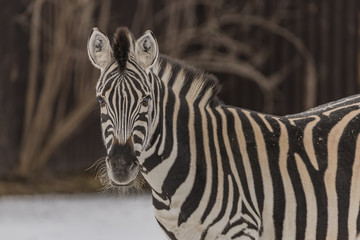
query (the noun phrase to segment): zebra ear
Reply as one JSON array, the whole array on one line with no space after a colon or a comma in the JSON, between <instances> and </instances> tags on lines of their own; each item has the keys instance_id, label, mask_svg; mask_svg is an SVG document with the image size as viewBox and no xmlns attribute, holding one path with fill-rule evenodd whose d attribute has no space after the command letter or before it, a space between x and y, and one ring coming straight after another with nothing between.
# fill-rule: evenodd
<instances>
[{"instance_id":1,"label":"zebra ear","mask_svg":"<svg viewBox=\"0 0 360 240\"><path fill-rule=\"evenodd\" d=\"M98 28L93 28L88 40L87 49L89 58L93 65L101 70L106 68L112 61L112 51L109 39L103 33L98 30Z\"/></svg>"},{"instance_id":2,"label":"zebra ear","mask_svg":"<svg viewBox=\"0 0 360 240\"><path fill-rule=\"evenodd\" d=\"M135 47L136 54L136 58L139 65L145 69L143 70L147 70L153 66L157 59L159 54L158 45L157 41L153 33L149 30L144 33L145 34L136 41L136 49Z\"/></svg>"}]
</instances>

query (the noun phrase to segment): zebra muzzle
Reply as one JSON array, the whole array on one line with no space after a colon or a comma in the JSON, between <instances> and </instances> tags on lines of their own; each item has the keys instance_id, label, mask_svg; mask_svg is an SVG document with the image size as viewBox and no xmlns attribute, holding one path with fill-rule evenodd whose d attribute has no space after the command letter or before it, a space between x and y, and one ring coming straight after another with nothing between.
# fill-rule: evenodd
<instances>
[{"instance_id":1,"label":"zebra muzzle","mask_svg":"<svg viewBox=\"0 0 360 240\"><path fill-rule=\"evenodd\" d=\"M116 185L129 185L134 181L138 174L140 169L138 160L135 155L133 145L131 140L127 140L125 144L122 144L115 140L112 145L106 160L107 170L108 175L111 181Z\"/></svg>"}]
</instances>

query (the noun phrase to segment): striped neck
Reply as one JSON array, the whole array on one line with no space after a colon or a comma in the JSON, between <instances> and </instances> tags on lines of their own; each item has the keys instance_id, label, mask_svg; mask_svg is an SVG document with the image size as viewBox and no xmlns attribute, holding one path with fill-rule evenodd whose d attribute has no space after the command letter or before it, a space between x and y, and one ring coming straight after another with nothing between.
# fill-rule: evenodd
<instances>
[{"instance_id":1,"label":"striped neck","mask_svg":"<svg viewBox=\"0 0 360 240\"><path fill-rule=\"evenodd\" d=\"M178 151L186 149L186 155L190 152L190 146L188 142L179 144L178 139L189 139L188 125L195 126L192 117L194 114L194 109L210 107L212 108L221 104L216 95L220 89L217 84L217 80L214 76L202 72L177 61L171 59L161 54L158 61L154 66L151 74L152 83L156 105L155 108L155 115L153 119L152 130L150 144L140 156L140 161L148 174L143 175L154 190L159 193L163 192L163 182L169 177L168 172L175 162L180 169L188 167L188 162L181 160ZM173 179L175 190L177 180L180 184L184 179ZM172 192L174 189L166 189L167 192ZM184 128L182 130L176 128Z\"/></svg>"}]
</instances>

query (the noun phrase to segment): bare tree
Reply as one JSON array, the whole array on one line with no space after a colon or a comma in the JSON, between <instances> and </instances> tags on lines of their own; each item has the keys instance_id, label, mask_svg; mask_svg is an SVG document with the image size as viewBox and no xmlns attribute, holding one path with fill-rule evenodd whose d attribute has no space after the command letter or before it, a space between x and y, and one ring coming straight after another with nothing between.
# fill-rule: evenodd
<instances>
[{"instance_id":1,"label":"bare tree","mask_svg":"<svg viewBox=\"0 0 360 240\"><path fill-rule=\"evenodd\" d=\"M159 43L162 49L171 56L181 58L208 71L231 74L255 83L261 91L264 99L263 110L270 113L274 111L274 101L279 87L287 77L299 67L299 61L303 62L305 66L304 82L305 96L303 104L305 108L310 108L316 105L316 96L317 76L314 59L299 37L295 35L280 24L288 12L286 0L279 0L273 12L267 17L263 17L265 6L263 1L242 1L242 5L237 1L231 1L221 0L217 1L205 0L188 1L177 0L166 3L163 8L151 18L145 15L143 21L137 20L133 28L137 30L145 25L149 28L161 27L164 31L159 38ZM264 75L264 68L269 62L270 57L274 50L264 39L254 39L252 32L261 31L263 35L278 37L292 45L296 53L292 60L277 68L274 72ZM143 9L150 4L151 0L138 2L138 9ZM148 24L148 18L153 20ZM198 14L200 8L202 14Z\"/></svg>"},{"instance_id":2,"label":"bare tree","mask_svg":"<svg viewBox=\"0 0 360 240\"><path fill-rule=\"evenodd\" d=\"M313 57L299 38L280 24L286 16L288 7L286 0L279 0L271 13L266 16L263 14L265 7L263 0L242 1L228 0L176 0L170 1L138 0L131 28L136 36L148 29L158 29L157 36L161 50L173 57L180 58L211 72L230 74L254 83L258 86L264 98L263 111L273 112L275 99L281 85L288 76L303 64L305 68L304 79L305 96L303 105L306 109L315 105L317 80ZM90 29L95 25L106 31L111 13L111 0L98 1L86 0L33 0L27 11L19 19L25 23L30 19L30 62L24 124L19 163L17 173L24 176L32 174L44 166L52 154L87 118L95 106L94 87L98 72L90 66L86 54L85 46ZM264 69L274 51L264 37L274 36L291 45L295 53L290 60L266 75ZM254 33L262 36L254 39Z\"/></svg>"},{"instance_id":3,"label":"bare tree","mask_svg":"<svg viewBox=\"0 0 360 240\"><path fill-rule=\"evenodd\" d=\"M89 30L95 25L94 14L100 8L97 24L105 30L108 24L111 1L107 0L96 3L90 0L68 0L64 1L40 0L34 0L22 17L25 21L30 15L30 52L28 80L28 85L26 94L24 128L22 139L20 155L20 161L17 171L19 175L26 176L43 167L55 149L71 135L88 116L95 106L94 87L97 73L88 62L85 48Z\"/></svg>"}]
</instances>

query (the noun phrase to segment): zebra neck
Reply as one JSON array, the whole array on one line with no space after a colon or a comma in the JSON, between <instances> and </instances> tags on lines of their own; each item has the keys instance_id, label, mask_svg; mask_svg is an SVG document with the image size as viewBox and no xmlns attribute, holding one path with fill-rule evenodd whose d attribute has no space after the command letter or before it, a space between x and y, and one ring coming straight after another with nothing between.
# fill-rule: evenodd
<instances>
[{"instance_id":1,"label":"zebra neck","mask_svg":"<svg viewBox=\"0 0 360 240\"><path fill-rule=\"evenodd\" d=\"M195 140L195 126L201 123L195 124L195 112L197 107L187 103L185 98L176 94L170 89L164 86L159 94L161 99L159 105L157 121L153 121L156 128L152 137L151 145L142 156L143 158L143 166L149 174L143 175L154 190L159 193L163 193L167 195L173 195L175 190L183 183L190 170L190 155L191 145ZM163 185L164 182L172 184ZM193 143L193 148L196 146ZM196 164L194 161L192 164Z\"/></svg>"}]
</instances>

